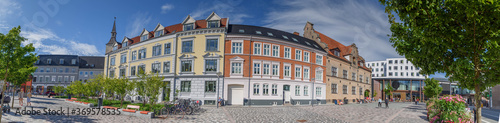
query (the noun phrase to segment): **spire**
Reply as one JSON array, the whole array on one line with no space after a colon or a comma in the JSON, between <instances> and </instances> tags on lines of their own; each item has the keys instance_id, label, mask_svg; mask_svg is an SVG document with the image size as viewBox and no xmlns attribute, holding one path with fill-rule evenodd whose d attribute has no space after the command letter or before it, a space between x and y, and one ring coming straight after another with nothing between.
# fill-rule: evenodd
<instances>
[{"instance_id":1,"label":"spire","mask_svg":"<svg viewBox=\"0 0 500 123\"><path fill-rule=\"evenodd\" d=\"M116 17L114 17L113 29L112 29L111 33L111 37L108 43L106 44L113 44L117 42L116 39L116 33L117 35L116 30Z\"/></svg>"}]
</instances>

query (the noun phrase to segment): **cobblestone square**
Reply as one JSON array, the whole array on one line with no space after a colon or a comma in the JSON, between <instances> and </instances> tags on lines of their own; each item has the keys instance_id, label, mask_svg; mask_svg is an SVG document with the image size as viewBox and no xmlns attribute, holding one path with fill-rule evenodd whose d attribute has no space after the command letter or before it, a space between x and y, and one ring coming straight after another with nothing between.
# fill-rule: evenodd
<instances>
[{"instance_id":1,"label":"cobblestone square","mask_svg":"<svg viewBox=\"0 0 500 123\"><path fill-rule=\"evenodd\" d=\"M73 115L65 116L43 115L15 115L15 110L3 115L2 122L35 122L39 123L50 122L118 122L124 123L133 122L190 122L194 123L203 122L219 122L223 123L228 122L232 123L259 122L297 122L301 121L310 122L340 123L344 122L353 123L381 123L385 122L398 123L423 123L428 121L425 119L426 111L423 104L416 105L412 103L393 103L389 104L389 108L377 108L377 103L370 103L366 104L350 104L340 106L336 105L302 106L254 106L250 107L246 106L226 106L221 108L217 108L213 106L202 106L203 112L197 113L193 115L186 115L181 121L174 118L162 119L155 118L151 119L137 117L125 115ZM80 105L73 104L66 102L62 99L55 99L43 97L32 97L32 103L34 110L42 110L42 114L44 108L57 109L61 108L66 109L86 108ZM19 107L18 100L15 100L15 107ZM32 107L26 107L29 109Z\"/></svg>"}]
</instances>

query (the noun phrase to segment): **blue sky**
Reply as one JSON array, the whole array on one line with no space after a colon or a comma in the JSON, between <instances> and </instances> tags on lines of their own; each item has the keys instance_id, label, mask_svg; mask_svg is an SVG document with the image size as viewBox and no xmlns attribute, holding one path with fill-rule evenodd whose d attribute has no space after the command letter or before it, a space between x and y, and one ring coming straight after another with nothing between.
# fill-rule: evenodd
<instances>
[{"instance_id":1,"label":"blue sky","mask_svg":"<svg viewBox=\"0 0 500 123\"><path fill-rule=\"evenodd\" d=\"M109 40L114 17L117 17L117 40L121 41L124 36L135 37L145 28L152 31L159 22L165 26L181 23L189 14L197 20L204 19L213 11L223 18L228 17L231 24L241 24L263 26L291 32L297 31L302 34L305 23L309 21L315 24L315 29L346 45L354 43L359 47L360 54L368 61L382 60L389 58L402 57L395 52L391 45L387 36L390 32L387 16L384 12L384 6L373 0L340 1L328 0L254 0L250 1L238 0L213 0L209 1L189 0L176 1L172 0L131 1L115 0L88 0L84 1L70 0L45 0L41 1L23 0L0 0L0 33L7 33L12 27L22 25L22 35L28 39L27 43L33 43L37 49L37 54L62 54L91 55L104 56L105 45ZM445 74L436 74L437 77L443 77Z\"/></svg>"}]
</instances>

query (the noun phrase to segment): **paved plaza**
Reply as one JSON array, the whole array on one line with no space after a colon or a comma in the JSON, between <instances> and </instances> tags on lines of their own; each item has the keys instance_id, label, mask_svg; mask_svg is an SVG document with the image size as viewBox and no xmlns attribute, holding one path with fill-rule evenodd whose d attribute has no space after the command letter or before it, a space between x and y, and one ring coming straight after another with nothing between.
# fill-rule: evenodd
<instances>
[{"instance_id":1,"label":"paved plaza","mask_svg":"<svg viewBox=\"0 0 500 123\"><path fill-rule=\"evenodd\" d=\"M412 103L391 103L388 108L377 108L377 103L370 103L366 104L351 104L339 106L335 105L303 106L254 106L250 107L246 106L226 106L222 108L217 108L213 106L203 106L204 111L193 115L187 115L183 120L176 120L175 118L163 119L150 119L124 115L73 115L65 116L43 115L15 115L15 110L3 115L2 122L35 122L39 123L50 122L118 122L124 123L133 122L190 122L194 123L203 122L228 122L232 123L249 122L307 122L324 122L328 123L339 122L362 123L402 123L406 122L413 123L420 123L429 122L425 119L426 111L423 104L415 105ZM58 109L61 107L65 109L85 108L83 106L69 103L61 99L55 99L43 97L34 97L32 100L34 110L42 110L43 108ZM14 107L19 107L16 99Z\"/></svg>"}]
</instances>

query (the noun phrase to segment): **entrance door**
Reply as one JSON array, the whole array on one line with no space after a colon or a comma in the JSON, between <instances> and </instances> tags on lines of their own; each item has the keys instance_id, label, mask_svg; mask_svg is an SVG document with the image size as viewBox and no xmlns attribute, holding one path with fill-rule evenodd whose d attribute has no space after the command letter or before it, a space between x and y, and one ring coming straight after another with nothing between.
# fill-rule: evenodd
<instances>
[{"instance_id":1,"label":"entrance door","mask_svg":"<svg viewBox=\"0 0 500 123\"><path fill-rule=\"evenodd\" d=\"M290 85L284 85L283 88L283 93L284 103L290 103Z\"/></svg>"},{"instance_id":2,"label":"entrance door","mask_svg":"<svg viewBox=\"0 0 500 123\"><path fill-rule=\"evenodd\" d=\"M229 100L228 104L235 105L243 105L243 94L244 96L243 91L244 93L243 89L243 85L232 85L228 86L229 91L228 96L229 97L228 102Z\"/></svg>"}]
</instances>

